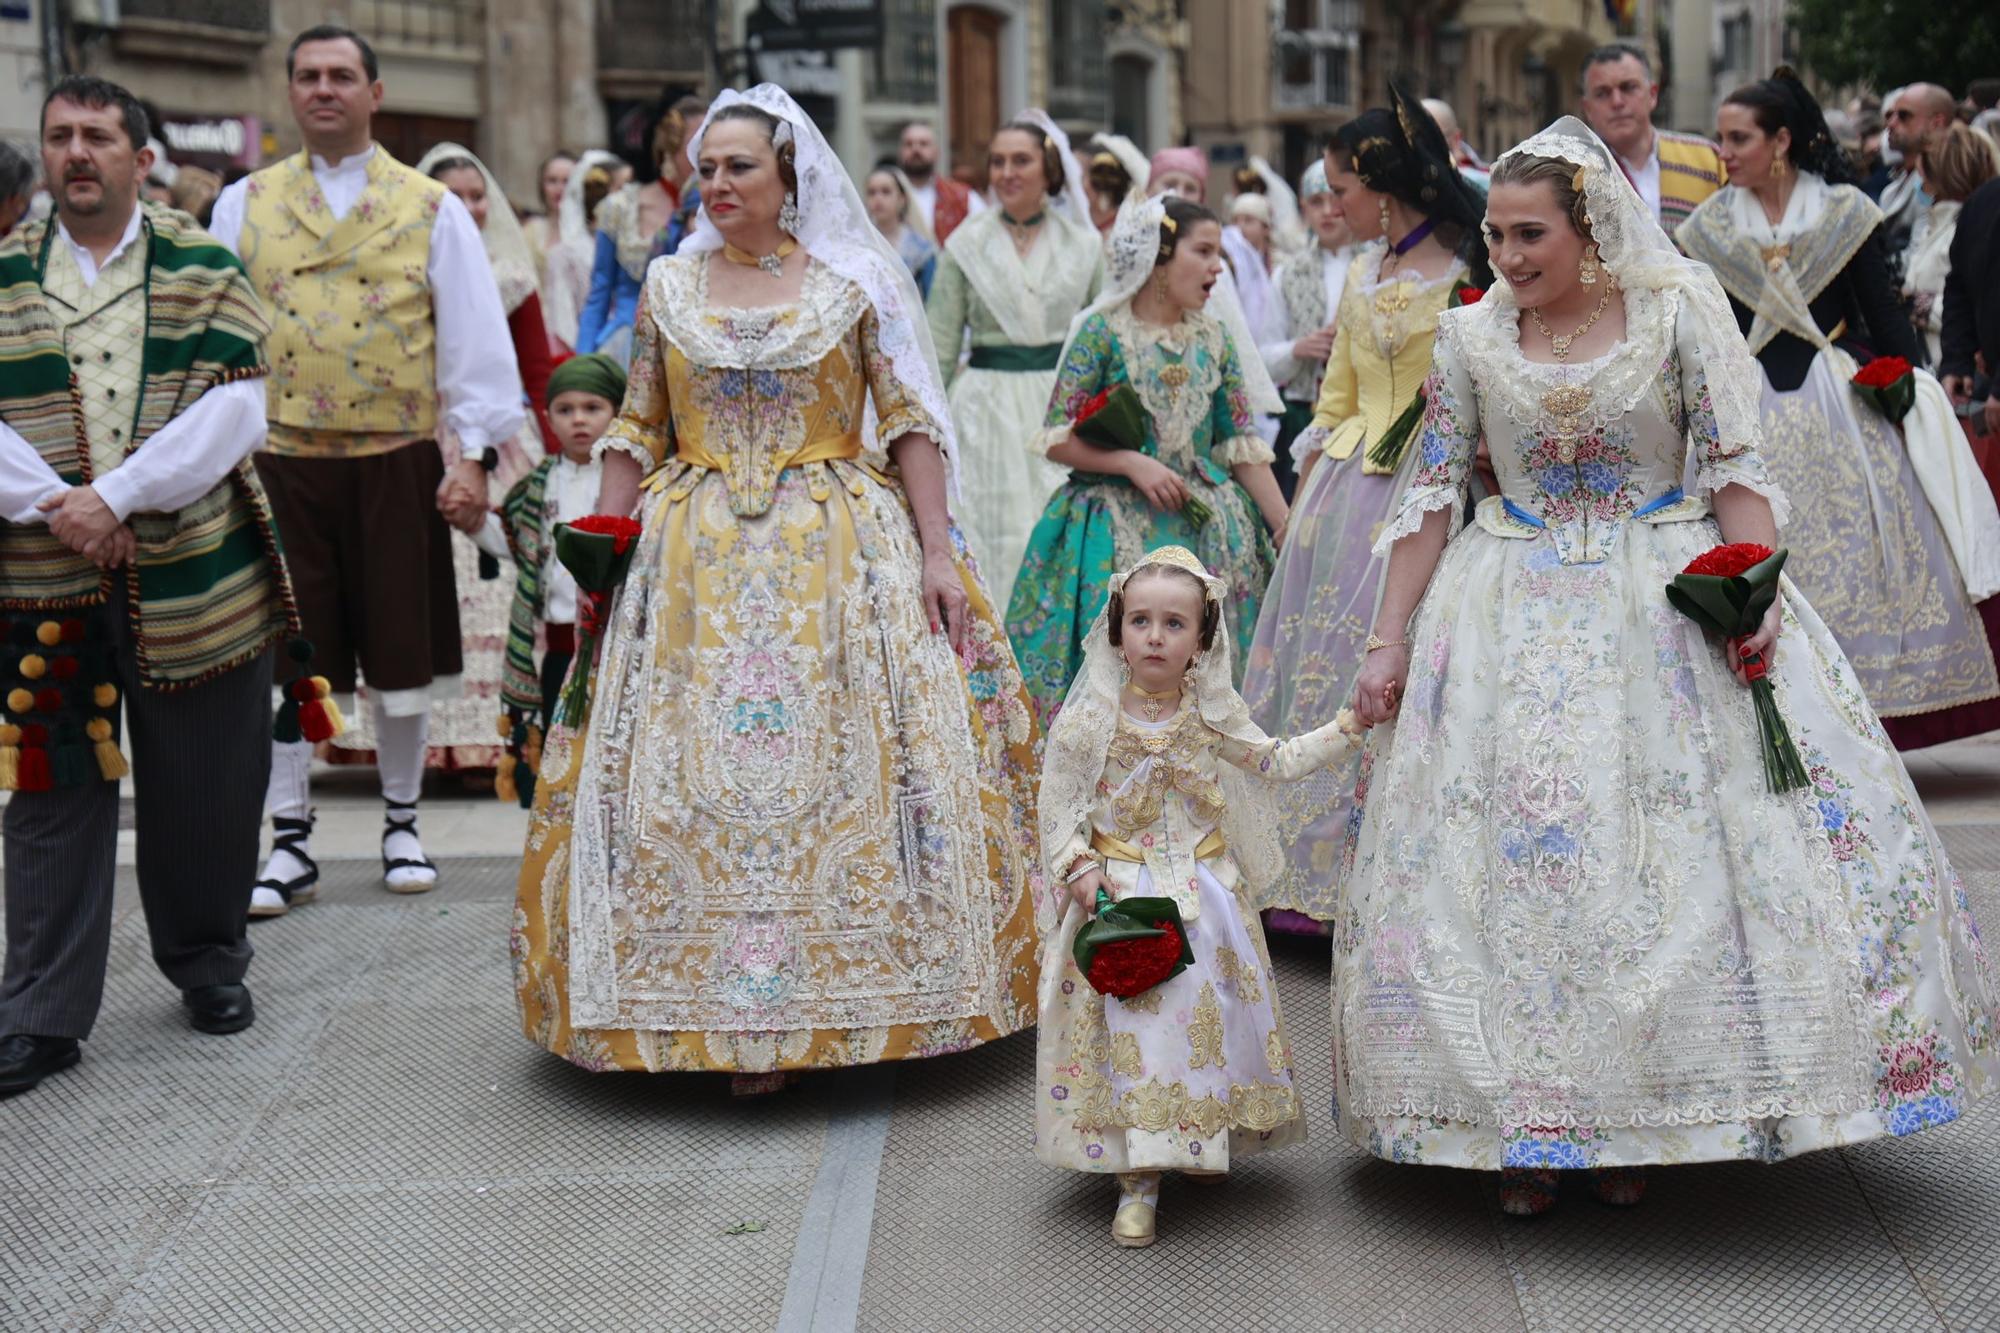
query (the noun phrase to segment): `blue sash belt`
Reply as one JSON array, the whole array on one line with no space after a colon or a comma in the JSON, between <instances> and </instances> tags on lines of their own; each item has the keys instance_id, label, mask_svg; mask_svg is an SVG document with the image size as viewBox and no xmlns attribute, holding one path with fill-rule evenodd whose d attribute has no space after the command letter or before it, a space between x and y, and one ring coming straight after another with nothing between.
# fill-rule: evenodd
<instances>
[{"instance_id":1,"label":"blue sash belt","mask_svg":"<svg viewBox=\"0 0 2000 1333\"><path fill-rule=\"evenodd\" d=\"M1642 507L1632 516L1638 519L1677 503L1684 498L1683 490L1677 486ZM1517 505L1512 499L1503 497L1503 506L1507 514L1517 521L1537 529L1546 529L1546 524L1540 518Z\"/></svg>"}]
</instances>

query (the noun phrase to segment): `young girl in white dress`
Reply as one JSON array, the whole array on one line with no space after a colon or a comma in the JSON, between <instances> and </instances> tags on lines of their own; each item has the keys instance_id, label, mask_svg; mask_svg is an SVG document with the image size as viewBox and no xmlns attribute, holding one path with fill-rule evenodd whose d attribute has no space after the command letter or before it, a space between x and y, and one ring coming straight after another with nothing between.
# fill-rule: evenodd
<instances>
[{"instance_id":1,"label":"young girl in white dress","mask_svg":"<svg viewBox=\"0 0 2000 1333\"><path fill-rule=\"evenodd\" d=\"M1111 1235L1123 1247L1151 1245L1162 1170L1213 1180L1227 1174L1236 1158L1299 1140L1305 1131L1265 942L1245 886L1265 883L1278 864L1270 799L1276 783L1303 778L1351 754L1358 736L1351 712L1300 738L1276 742L1255 727L1231 682L1228 636L1222 630L1222 584L1185 548L1168 545L1112 579L1109 597L1087 636L1085 664L1049 734L1040 798L1041 847L1053 883L1068 884L1043 910L1045 941L1040 979L1036 1146L1041 1161L1074 1170L1118 1174L1120 1192ZM1194 961L1182 972L1139 996L1115 1001L1094 991L1071 957L1077 931L1092 917L1100 888L1112 897L1167 896L1177 905Z\"/></svg>"}]
</instances>

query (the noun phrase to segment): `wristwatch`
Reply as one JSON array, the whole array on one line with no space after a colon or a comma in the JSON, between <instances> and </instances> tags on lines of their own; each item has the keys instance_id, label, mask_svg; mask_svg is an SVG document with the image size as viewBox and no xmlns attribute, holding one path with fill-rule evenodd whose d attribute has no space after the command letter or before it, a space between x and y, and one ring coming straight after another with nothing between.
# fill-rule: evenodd
<instances>
[{"instance_id":1,"label":"wristwatch","mask_svg":"<svg viewBox=\"0 0 2000 1333\"><path fill-rule=\"evenodd\" d=\"M497 469L499 458L497 447L488 444L477 456L477 460L483 469L490 474Z\"/></svg>"}]
</instances>

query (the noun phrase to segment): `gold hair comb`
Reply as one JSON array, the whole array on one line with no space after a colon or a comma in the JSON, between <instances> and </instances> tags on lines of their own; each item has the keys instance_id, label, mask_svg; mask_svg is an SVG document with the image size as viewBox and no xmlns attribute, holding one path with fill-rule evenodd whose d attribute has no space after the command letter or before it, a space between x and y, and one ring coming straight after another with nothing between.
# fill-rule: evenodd
<instances>
[{"instance_id":1,"label":"gold hair comb","mask_svg":"<svg viewBox=\"0 0 2000 1333\"><path fill-rule=\"evenodd\" d=\"M1163 214L1161 221L1161 225L1165 230L1171 234L1177 234L1177 224L1174 218Z\"/></svg>"},{"instance_id":2,"label":"gold hair comb","mask_svg":"<svg viewBox=\"0 0 2000 1333\"><path fill-rule=\"evenodd\" d=\"M1571 184L1573 192L1580 193L1584 191L1587 172L1586 166L1580 164L1574 173Z\"/></svg>"}]
</instances>

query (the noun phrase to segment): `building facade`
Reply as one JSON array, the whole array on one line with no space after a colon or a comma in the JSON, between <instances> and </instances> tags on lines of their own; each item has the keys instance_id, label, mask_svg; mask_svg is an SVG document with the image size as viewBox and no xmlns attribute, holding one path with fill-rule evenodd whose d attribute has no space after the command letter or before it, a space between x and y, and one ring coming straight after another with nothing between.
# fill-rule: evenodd
<instances>
[{"instance_id":1,"label":"building facade","mask_svg":"<svg viewBox=\"0 0 2000 1333\"><path fill-rule=\"evenodd\" d=\"M474 146L517 201L532 201L538 163L552 149L608 144L638 160L664 96L763 77L784 84L808 107L853 172L893 153L901 126L915 119L935 124L951 170L978 180L993 131L1022 107L1042 106L1077 135L1110 127L1148 150L1189 141L1209 150L1218 202L1234 168L1256 154L1295 180L1330 127L1385 99L1389 78L1454 104L1469 141L1488 157L1575 106L1583 58L1615 34L1604 0L893 0L848 6L879 27L880 43L839 49L776 50L767 33L804 7L747 0L343 0L333 9L316 0L67 0L63 62L125 83L161 110L172 155L222 167L257 165L298 146L285 91L284 56L291 34L312 23L342 20L367 35L380 54L385 94L379 137L406 160L444 137ZM1729 54L1738 11L1751 15L1745 57L1755 68L1782 0L1642 0L1636 26L1686 53L1697 25ZM0 23L0 62L36 63L35 24ZM1710 71L1709 84L1672 88L1677 106L1704 105L1698 116L1672 112L1668 123L1705 123L1722 63ZM6 116L32 130L34 91Z\"/></svg>"},{"instance_id":2,"label":"building facade","mask_svg":"<svg viewBox=\"0 0 2000 1333\"><path fill-rule=\"evenodd\" d=\"M699 22L702 0L360 0L332 8L315 0L68 0L64 55L70 68L118 81L159 110L171 157L223 168L256 166L299 147L286 90L285 56L292 34L320 22L342 22L365 35L378 53L385 94L376 134L398 157L410 162L433 142L452 138L475 148L516 200L532 201L538 162L554 148L604 142L609 110L638 92L642 69L647 99L657 99L661 81L679 74L698 85L706 63ZM621 65L600 67L599 46L621 53Z\"/></svg>"}]
</instances>

